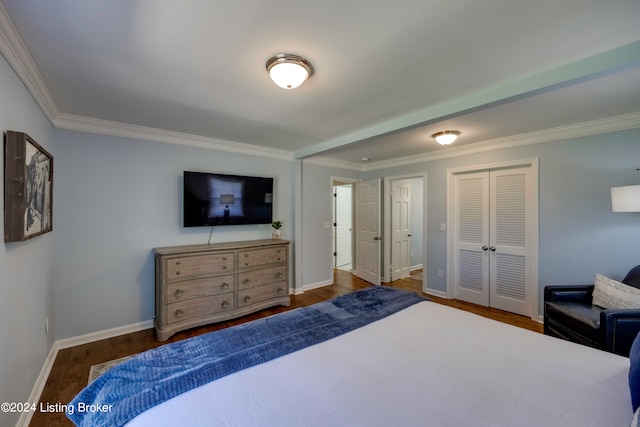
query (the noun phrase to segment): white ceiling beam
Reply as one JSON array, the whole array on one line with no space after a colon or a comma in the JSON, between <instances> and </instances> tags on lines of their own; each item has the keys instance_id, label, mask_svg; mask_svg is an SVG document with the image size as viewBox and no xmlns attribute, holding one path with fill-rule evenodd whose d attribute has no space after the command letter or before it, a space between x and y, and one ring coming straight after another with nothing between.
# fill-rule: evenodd
<instances>
[{"instance_id":1,"label":"white ceiling beam","mask_svg":"<svg viewBox=\"0 0 640 427\"><path fill-rule=\"evenodd\" d=\"M370 138L405 130L442 120L480 109L533 95L593 78L604 74L640 64L640 41L639 41L561 66L507 82L444 102L398 118L382 122L376 125L333 139L298 150L294 152L294 158L304 158Z\"/></svg>"}]
</instances>

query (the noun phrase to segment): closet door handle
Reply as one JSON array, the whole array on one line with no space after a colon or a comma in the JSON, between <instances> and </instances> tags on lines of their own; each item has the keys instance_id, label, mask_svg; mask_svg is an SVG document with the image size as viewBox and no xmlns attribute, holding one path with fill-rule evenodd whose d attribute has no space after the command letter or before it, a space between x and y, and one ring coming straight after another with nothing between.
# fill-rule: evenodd
<instances>
[{"instance_id":1,"label":"closet door handle","mask_svg":"<svg viewBox=\"0 0 640 427\"><path fill-rule=\"evenodd\" d=\"M490 248L488 246L484 245L483 247L482 245L482 250L485 251L486 251Z\"/></svg>"},{"instance_id":2,"label":"closet door handle","mask_svg":"<svg viewBox=\"0 0 640 427\"><path fill-rule=\"evenodd\" d=\"M495 252L496 250L497 249L493 246L492 245L489 249L491 250L489 251Z\"/></svg>"}]
</instances>

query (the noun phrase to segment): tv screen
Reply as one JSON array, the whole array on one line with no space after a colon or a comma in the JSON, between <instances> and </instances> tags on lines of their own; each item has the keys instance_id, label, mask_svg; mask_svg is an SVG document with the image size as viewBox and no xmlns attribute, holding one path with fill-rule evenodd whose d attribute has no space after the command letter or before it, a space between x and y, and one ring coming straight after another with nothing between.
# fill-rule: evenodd
<instances>
[{"instance_id":1,"label":"tv screen","mask_svg":"<svg viewBox=\"0 0 640 427\"><path fill-rule=\"evenodd\" d=\"M183 202L183 221L184 227L258 224L267 224L272 222L273 178L219 174L185 171L183 178L184 193Z\"/></svg>"}]
</instances>

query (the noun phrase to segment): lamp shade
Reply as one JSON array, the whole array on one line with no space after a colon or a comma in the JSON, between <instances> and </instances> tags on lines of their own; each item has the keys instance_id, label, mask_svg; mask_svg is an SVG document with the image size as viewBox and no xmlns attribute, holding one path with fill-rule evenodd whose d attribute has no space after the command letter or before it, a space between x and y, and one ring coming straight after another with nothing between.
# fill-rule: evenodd
<instances>
[{"instance_id":1,"label":"lamp shade","mask_svg":"<svg viewBox=\"0 0 640 427\"><path fill-rule=\"evenodd\" d=\"M234 204L235 199L234 195L230 194L222 194L220 197L220 204L223 205Z\"/></svg>"},{"instance_id":2,"label":"lamp shade","mask_svg":"<svg viewBox=\"0 0 640 427\"><path fill-rule=\"evenodd\" d=\"M640 212L640 185L634 185L632 186L624 186L611 188L612 208L613 212Z\"/></svg>"}]
</instances>

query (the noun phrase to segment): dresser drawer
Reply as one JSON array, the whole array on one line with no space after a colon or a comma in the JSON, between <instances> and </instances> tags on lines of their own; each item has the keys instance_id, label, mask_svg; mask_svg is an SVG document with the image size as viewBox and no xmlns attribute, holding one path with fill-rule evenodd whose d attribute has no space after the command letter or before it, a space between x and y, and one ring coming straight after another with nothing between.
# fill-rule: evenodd
<instances>
[{"instance_id":1,"label":"dresser drawer","mask_svg":"<svg viewBox=\"0 0 640 427\"><path fill-rule=\"evenodd\" d=\"M209 296L173 303L167 305L167 323L170 324L197 317L227 311L231 311L235 309L233 300L234 294L231 293L221 295Z\"/></svg>"},{"instance_id":2,"label":"dresser drawer","mask_svg":"<svg viewBox=\"0 0 640 427\"><path fill-rule=\"evenodd\" d=\"M166 277L167 281L171 281L180 279L224 272L231 272L234 268L234 253L223 253L217 254L198 255L170 258L166 260Z\"/></svg>"},{"instance_id":3,"label":"dresser drawer","mask_svg":"<svg viewBox=\"0 0 640 427\"><path fill-rule=\"evenodd\" d=\"M225 293L232 292L234 288L234 275L226 275L224 276L216 276L169 283L167 286L167 302L170 303L187 299L210 295L215 295Z\"/></svg>"},{"instance_id":4,"label":"dresser drawer","mask_svg":"<svg viewBox=\"0 0 640 427\"><path fill-rule=\"evenodd\" d=\"M277 266L243 272L238 274L238 288L243 289L268 283L287 280L287 273L288 265L280 265L282 266Z\"/></svg>"},{"instance_id":5,"label":"dresser drawer","mask_svg":"<svg viewBox=\"0 0 640 427\"><path fill-rule=\"evenodd\" d=\"M287 246L278 246L278 247L241 251L238 254L238 268L248 268L267 264L278 263L287 261Z\"/></svg>"},{"instance_id":6,"label":"dresser drawer","mask_svg":"<svg viewBox=\"0 0 640 427\"><path fill-rule=\"evenodd\" d=\"M260 286L239 290L238 295L238 307L244 307L259 302L274 298L282 297L288 294L287 283L286 281L271 283Z\"/></svg>"}]
</instances>

